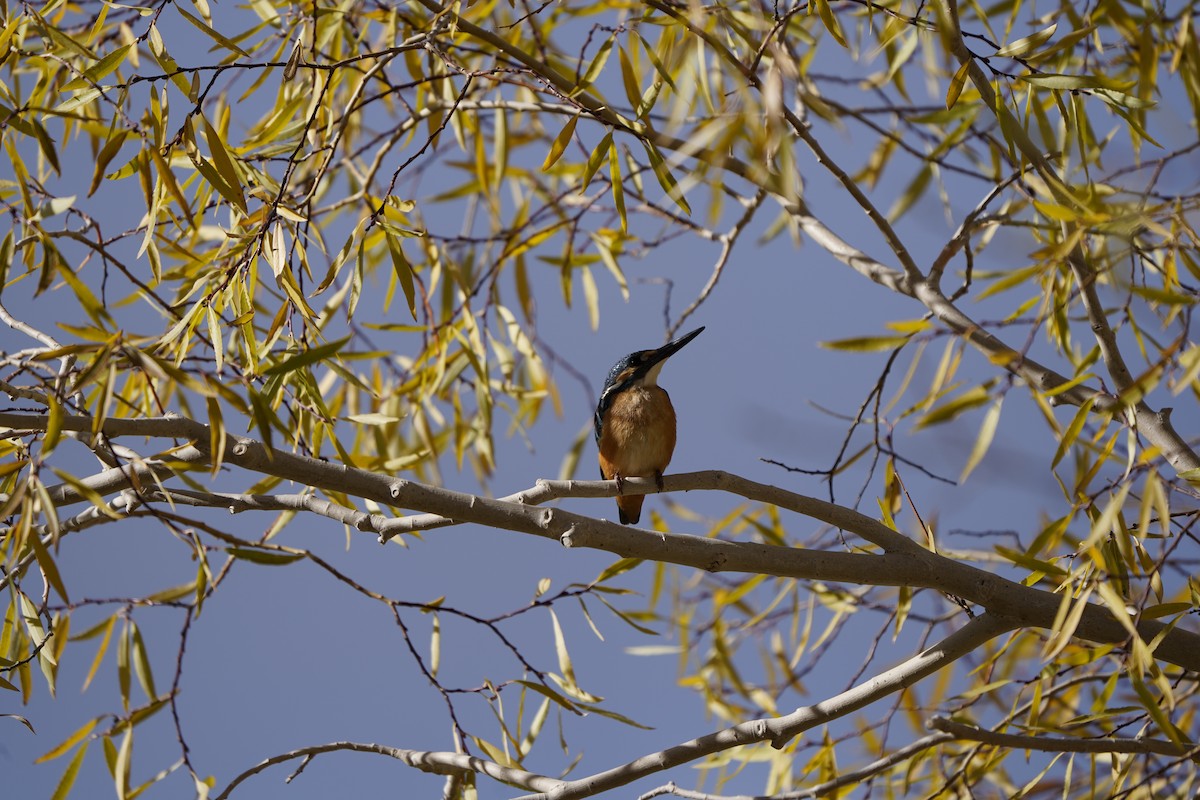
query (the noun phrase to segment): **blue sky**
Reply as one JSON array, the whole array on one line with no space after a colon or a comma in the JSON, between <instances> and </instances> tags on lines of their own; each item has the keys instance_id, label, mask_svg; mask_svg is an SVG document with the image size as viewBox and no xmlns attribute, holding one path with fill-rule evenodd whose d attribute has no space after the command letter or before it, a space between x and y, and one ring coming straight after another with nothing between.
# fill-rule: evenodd
<instances>
[{"instance_id":1,"label":"blue sky","mask_svg":"<svg viewBox=\"0 0 1200 800\"><path fill-rule=\"evenodd\" d=\"M716 291L684 327L707 326L705 333L669 362L660 378L679 411L679 440L671 471L721 469L823 498L829 488L816 477L786 472L763 458L810 470L830 467L848 426L826 410L852 416L877 379L887 354L852 354L820 347L820 342L886 332L885 321L920 317L922 309L851 271L811 243L760 239L779 209L770 200L741 240ZM419 672L388 609L358 595L302 561L282 568L239 563L189 630L178 708L192 760L201 775L216 775L217 788L261 759L299 747L346 739L420 750L453 750L444 703ZM439 464L447 488L506 495L558 474L565 454L589 421L607 370L619 356L663 342L666 280L676 315L708 280L719 248L686 235L623 264L631 292L627 303L605 271L596 270L601 310L600 327L593 331L581 301L564 308L555 270L533 268L538 337L566 363L550 364L564 404L561 418L545 411L534 428L506 435L509 419L497 414L497 470L484 484L446 456ZM369 588L403 601L426 602L445 596L445 605L483 618L524 608L544 577L558 590L591 580L614 560L602 553L567 550L545 540L468 525L441 529L385 546L316 516L296 519L277 542L310 549ZM615 710L655 729L647 732L600 717L564 718L571 755L560 752L554 712L528 768L554 776L579 753L575 778L720 728L691 690L678 685L675 657L630 655L628 647L675 643L662 623L660 638L637 633L591 600L587 607L605 639L596 638L575 601L556 603L580 684ZM906 468L905 486L950 547L988 551L996 541L952 532L1015 531L1027 542L1062 496L1047 470L1057 446L1023 388L1008 393L997 437L987 457L966 483L955 487ZM57 558L74 600L134 597L191 581L197 568L184 545L153 521L97 527L64 541ZM40 685L28 707L4 706L31 719L37 735L12 722L0 728L0 764L23 797L49 797L64 764L31 764L91 717L119 709L113 651L86 693L78 691L97 643L73 643L60 670L57 700ZM309 799L353 793L362 798L438 792L441 780L375 755L337 754L318 757L290 785L283 782L295 764L274 768L246 783L234 797ZM520 675L510 656L489 632L442 614L444 684L469 687ZM811 671L802 692L786 691L778 700L783 711L842 691L886 617L864 612ZM919 263L927 265L986 187L949 174L944 183L955 200L952 220L931 193L902 218L897 228ZM888 262L879 234L815 161L796 145L809 202L827 223L853 244ZM899 452L939 475L957 478L973 446L981 408L948 425L914 433L907 424L896 432ZM671 530L699 534L741 502L738 498L699 493L647 499L647 510L663 515ZM183 614L174 608L138 608L133 614L149 647L158 691L171 684ZM134 747L135 785L179 759L179 746L168 709L138 729ZM537 608L503 625L505 632L540 669L557 672L550 614ZM76 313L55 290L35 298L27 281L6 287L3 300L13 313L46 326ZM137 187L127 182L84 204L115 231L135 225L143 211ZM866 131L816 122L815 131L834 158L855 166L872 140ZM1030 242L1002 233L976 268L1005 271L1030 264ZM438 172L460 155L447 135L429 172L397 189L427 196L455 180ZM98 741L93 744L72 796L99 796L112 790ZM882 635L868 676L912 655L919 630L915 625L896 641ZM465 727L492 741L499 740L487 706L472 696L457 703ZM270 523L269 515L213 513L214 523L244 538L256 538ZM68 194L91 173L83 148L66 149L71 161L52 191ZM885 210L912 177L910 164L887 171L874 195ZM432 617L410 609L402 615L417 648L428 647ZM1192 397L1166 398L1179 430L1193 430L1198 422ZM367 292L359 313L395 323L406 315L399 303L383 318L377 285ZM431 204L424 220L431 232L450 236L462 220ZM614 519L616 506L609 500L564 500L564 509ZM914 392L927 385L946 339L936 339L914 375ZM983 380L998 373L981 355L965 353L962 379ZM187 796L191 784L182 769L145 797ZM691 786L695 769L685 768L636 784L621 797L673 780ZM857 467L836 482L837 500L852 504L864 477ZM121 607L99 602L72 619L74 633ZM1161 124L1164 139L1195 138L1186 121L1168 112ZM94 465L83 448L64 446L60 459L79 475ZM727 790L760 792L764 772L751 766ZM963 306L979 320L1007 312L1010 306L996 300ZM154 328L153 317L137 306L118 310L130 328ZM645 565L619 582L644 596L650 587L651 569ZM403 353L407 341L401 333L372 332L375 345ZM791 517L788 532L799 543L819 528L812 520ZM595 478L595 450L589 439L576 477ZM7 328L0 332L0 350L11 352L31 343ZM480 778L481 797L509 797L519 793ZM826 42L829 73L852 66ZM175 53L182 64L202 62L207 42L196 42L197 53ZM875 515L878 475L860 508ZM591 146L603 133L581 122L579 137ZM716 228L725 229L738 210L729 204ZM836 735L853 731L854 717L833 726ZM518 700L511 687L501 694L509 710ZM1061 408L1056 417L1064 425L1075 411ZM635 597L621 601L630 610L645 602ZM1039 337L1032 352L1050 357ZM251 482L225 475L226 487ZM573 377L567 365L588 377L586 385ZM671 502L700 517L673 513ZM1025 329L1008 329L1020 345ZM655 223L639 223L648 239ZM919 102L941 103L935 92Z\"/></svg>"}]
</instances>

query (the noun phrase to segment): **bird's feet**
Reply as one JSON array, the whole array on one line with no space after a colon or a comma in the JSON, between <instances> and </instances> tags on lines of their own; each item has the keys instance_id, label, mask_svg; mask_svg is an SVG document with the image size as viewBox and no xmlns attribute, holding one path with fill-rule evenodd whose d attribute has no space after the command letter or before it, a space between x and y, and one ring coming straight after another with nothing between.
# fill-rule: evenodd
<instances>
[{"instance_id":1,"label":"bird's feet","mask_svg":"<svg viewBox=\"0 0 1200 800\"><path fill-rule=\"evenodd\" d=\"M662 471L656 469L654 476L658 491L660 492L664 491L664 477Z\"/></svg>"}]
</instances>

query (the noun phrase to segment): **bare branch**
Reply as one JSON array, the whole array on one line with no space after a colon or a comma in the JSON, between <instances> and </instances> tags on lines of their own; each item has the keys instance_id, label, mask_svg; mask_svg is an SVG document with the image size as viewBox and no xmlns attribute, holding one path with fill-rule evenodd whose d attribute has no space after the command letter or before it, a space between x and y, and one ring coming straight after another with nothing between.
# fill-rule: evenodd
<instances>
[{"instance_id":1,"label":"bare branch","mask_svg":"<svg viewBox=\"0 0 1200 800\"><path fill-rule=\"evenodd\" d=\"M802 790L783 792L771 796L771 800L802 800L828 795L843 787L861 784L870 778L881 773L919 753L954 739L950 734L939 733L923 737L857 769L847 771L835 778ZM638 800L645 800L664 795L673 795L690 800L762 800L761 796L755 797L743 795L722 795L682 789L671 782L639 796Z\"/></svg>"},{"instance_id":2,"label":"bare branch","mask_svg":"<svg viewBox=\"0 0 1200 800\"><path fill-rule=\"evenodd\" d=\"M936 554L860 512L716 470L664 477L664 488L669 491L720 490L771 503L849 531L884 549L883 554L814 551L672 533L653 533L558 509L535 509L521 503L484 498L276 450L249 438L231 439L225 450L225 463L306 485L340 492L392 506L434 513L459 522L471 522L557 540L564 546L599 549L629 558L651 559L711 571L732 571L800 578L930 588L966 599L994 614L1016 619L1024 626L1054 629L1061 602L1057 594L1011 581L971 565ZM181 417L105 420L102 431L110 437L124 435L192 437L193 444L180 450L190 464L203 461L210 442L207 425ZM1162 636L1155 653L1166 661L1188 669L1200 670L1200 635L1152 620L1139 620L1137 630L1144 642ZM1089 603L1083 609L1075 636L1095 642L1124 644L1129 633L1107 608ZM47 416L0 412L0 428L43 429L50 423ZM567 482L574 496L613 496L618 492L615 482ZM64 430L88 430L94 421L89 417L65 416L61 422ZM625 480L625 491L650 492L653 480Z\"/></svg>"},{"instance_id":3,"label":"bare branch","mask_svg":"<svg viewBox=\"0 0 1200 800\"><path fill-rule=\"evenodd\" d=\"M783 717L747 721L726 729L643 756L626 764L580 779L565 782L552 790L522 797L517 800L570 800L594 795L675 766L691 762L710 754L751 743L768 741L776 748L781 748L791 739L803 732L864 707L885 696L898 692L970 653L985 643L1017 626L1015 621L986 613L970 621L933 647L849 690L811 706L802 707Z\"/></svg>"},{"instance_id":4,"label":"bare branch","mask_svg":"<svg viewBox=\"0 0 1200 800\"><path fill-rule=\"evenodd\" d=\"M302 748L269 758L236 776L214 800L226 800L242 782L272 766L296 759L308 759L319 754L342 751L372 753L389 756L419 770L433 774L449 775L473 772L491 777L500 782L522 788L543 791L559 782L543 776L517 769L503 766L491 761L459 753L430 751L408 750L381 745L350 742L335 742L326 744Z\"/></svg>"},{"instance_id":5,"label":"bare branch","mask_svg":"<svg viewBox=\"0 0 1200 800\"><path fill-rule=\"evenodd\" d=\"M1068 256L1067 261L1079 287L1082 301L1100 350L1101 356L1118 392L1123 392L1133 385L1133 377L1124 360L1116 341L1116 336L1106 315L1096 289L1097 275L1086 265L1082 252L1076 251Z\"/></svg>"},{"instance_id":6,"label":"bare branch","mask_svg":"<svg viewBox=\"0 0 1200 800\"><path fill-rule=\"evenodd\" d=\"M948 734L958 739L964 739L1016 750L1036 750L1050 752L1154 754L1172 756L1183 756L1200 763L1200 746L1187 747L1167 740L1146 739L1110 738L1087 739L1002 733L955 721L944 716L933 716L927 723L927 727Z\"/></svg>"}]
</instances>

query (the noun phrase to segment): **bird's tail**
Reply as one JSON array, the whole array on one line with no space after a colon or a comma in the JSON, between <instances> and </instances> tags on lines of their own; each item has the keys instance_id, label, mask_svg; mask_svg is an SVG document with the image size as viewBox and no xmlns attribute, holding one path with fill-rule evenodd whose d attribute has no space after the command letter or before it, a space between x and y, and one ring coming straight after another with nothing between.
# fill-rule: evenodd
<instances>
[{"instance_id":1,"label":"bird's tail","mask_svg":"<svg viewBox=\"0 0 1200 800\"><path fill-rule=\"evenodd\" d=\"M641 510L645 499L645 495L630 495L628 496L617 496L616 501L618 506L620 523L624 524L637 524L640 519Z\"/></svg>"}]
</instances>

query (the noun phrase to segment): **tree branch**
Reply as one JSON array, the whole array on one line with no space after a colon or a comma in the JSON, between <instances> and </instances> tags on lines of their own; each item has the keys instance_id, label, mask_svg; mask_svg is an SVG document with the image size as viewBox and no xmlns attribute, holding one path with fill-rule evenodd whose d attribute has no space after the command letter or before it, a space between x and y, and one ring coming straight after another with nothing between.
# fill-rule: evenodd
<instances>
[{"instance_id":1,"label":"tree branch","mask_svg":"<svg viewBox=\"0 0 1200 800\"><path fill-rule=\"evenodd\" d=\"M1017 583L973 566L934 553L860 512L716 470L665 477L665 490L721 490L788 509L856 534L886 551L880 554L815 551L673 533L653 533L559 509L533 508L521 502L490 499L276 450L249 438L227 437L224 463L306 485L368 499L389 506L437 514L457 522L470 522L556 540L566 547L589 547L629 558L649 559L712 571L727 571L852 583L931 588L957 596L1030 627L1054 629L1062 598L1057 594ZM159 418L106 418L101 430L109 437L128 435L191 438L193 443L175 452L188 466L203 462L211 443L208 426L194 420L172 416ZM1137 633L1146 643L1162 635L1154 653L1164 661L1200 672L1200 635L1153 620L1139 620ZM1106 607L1087 603L1074 636L1093 642L1124 645L1129 633ZM49 417L0 411L0 428L45 430ZM616 482L595 481L558 484L573 487L572 496L616 496ZM63 430L90 430L94 419L74 414L61 419ZM650 493L653 480L626 480L625 492ZM559 489L547 481L545 492Z\"/></svg>"},{"instance_id":2,"label":"tree branch","mask_svg":"<svg viewBox=\"0 0 1200 800\"><path fill-rule=\"evenodd\" d=\"M584 778L564 782L552 790L522 797L517 800L569 800L592 796L655 773L696 760L717 752L752 743L768 741L776 748L781 748L791 739L803 732L869 705L882 697L899 691L974 651L988 641L1018 626L1016 621L990 614L984 614L971 620L935 646L849 690L812 706L802 707L783 717L753 720L644 756L628 763Z\"/></svg>"},{"instance_id":3,"label":"tree branch","mask_svg":"<svg viewBox=\"0 0 1200 800\"><path fill-rule=\"evenodd\" d=\"M993 111L1002 127L1012 138L1013 143L1044 180L1048 191L1068 207L1079 207L1079 203L1006 105L1000 101L986 75L965 43L960 26L957 0L940 0L938 7L949 21L947 41L959 63L965 66L972 84L980 94L982 104ZM1126 388L1132 380L1095 292L1094 277L1085 269L1086 255L1081 244L1076 244L1067 257L1081 289L1083 301L1107 367L1119 391ZM1174 429L1170 422L1170 409L1155 411L1140 401L1133 406L1134 425L1153 445L1157 446L1174 469L1180 472L1200 468L1200 457ZM1076 405L1093 396L1098 398L1094 408L1105 413L1123 412L1116 398L1078 386L1055 396ZM1021 358L1017 365L1006 367L1019 374L1030 373L1044 391L1058 385L1060 376L1039 369L1035 362ZM968 341L987 352L999 341L987 334L967 336ZM938 303L938 307L962 316L944 297ZM934 286L926 286L926 294L935 301L940 293ZM927 307L942 319L942 314L923 299ZM1008 355L1002 352L989 352L990 356Z\"/></svg>"},{"instance_id":4,"label":"tree branch","mask_svg":"<svg viewBox=\"0 0 1200 800\"><path fill-rule=\"evenodd\" d=\"M838 777L807 788L780 793L772 796L770 800L801 800L826 796L845 786L856 786L919 753L954 739L950 734L938 733L926 736L859 768L842 773ZM756 797L741 795L719 795L682 789L672 782L641 795L637 800L646 800L668 794L691 800L764 800L761 796Z\"/></svg>"},{"instance_id":5,"label":"tree branch","mask_svg":"<svg viewBox=\"0 0 1200 800\"><path fill-rule=\"evenodd\" d=\"M1152 754L1187 757L1200 763L1200 746L1183 746L1167 740L1146 739L1110 738L1088 739L1002 733L955 721L943 716L933 716L927 723L928 728L949 734L958 739L963 739L1015 750L1035 750L1049 752Z\"/></svg>"},{"instance_id":6,"label":"tree branch","mask_svg":"<svg viewBox=\"0 0 1200 800\"><path fill-rule=\"evenodd\" d=\"M334 742L326 744L298 749L269 758L236 776L214 800L226 800L237 786L250 777L272 766L300 758L308 759L319 754L340 751L374 753L392 757L410 766L429 773L444 775L475 773L485 775L503 783L523 788L544 791L547 786L558 785L558 781L526 771L504 766L491 761L459 753L400 749L381 745L350 742Z\"/></svg>"}]
</instances>

